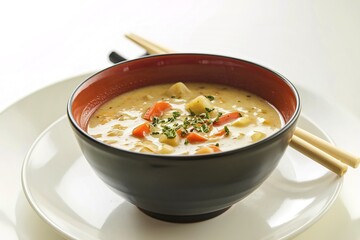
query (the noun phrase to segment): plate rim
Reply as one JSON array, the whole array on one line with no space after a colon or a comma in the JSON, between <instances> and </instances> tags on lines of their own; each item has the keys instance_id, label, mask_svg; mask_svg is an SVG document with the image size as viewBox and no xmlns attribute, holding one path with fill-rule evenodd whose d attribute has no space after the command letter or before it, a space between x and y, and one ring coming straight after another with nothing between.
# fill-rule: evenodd
<instances>
[{"instance_id":1,"label":"plate rim","mask_svg":"<svg viewBox=\"0 0 360 240\"><path fill-rule=\"evenodd\" d=\"M26 182L26 166L29 162L29 158L31 154L37 145L37 144L48 131L60 122L66 120L66 113L54 121L41 132L32 144L25 156L22 166L21 171L21 183L23 192L30 205L40 218L48 224L55 230L63 236L70 239L79 240L83 240L82 238L78 238L73 235L66 232L45 214L35 203L33 197L29 195L31 191L29 189ZM287 239L295 237L309 228L314 224L321 219L324 214L328 211L338 197L343 185L344 179L343 177L337 177L336 182L336 187L334 187L334 191L331 197L327 199L318 214L307 221L301 226L296 229L285 234L278 239ZM324 136L329 139L329 141L333 143L332 138L319 126L310 118L305 114L302 113L300 117L304 118L319 129ZM331 174L330 172L326 174Z\"/></svg>"},{"instance_id":2,"label":"plate rim","mask_svg":"<svg viewBox=\"0 0 360 240\"><path fill-rule=\"evenodd\" d=\"M24 158L21 168L21 187L24 194L27 200L31 207L40 218L46 223L63 236L67 238L76 240L80 240L62 230L60 226L59 226L52 220L40 209L38 205L35 204L36 201L34 200L29 187L26 180L27 175L26 166L27 166L29 162L29 158L34 150L38 143L47 132L55 125L60 122L65 118L67 118L65 114L54 121L41 132L36 138L31 145L29 149Z\"/></svg>"}]
</instances>

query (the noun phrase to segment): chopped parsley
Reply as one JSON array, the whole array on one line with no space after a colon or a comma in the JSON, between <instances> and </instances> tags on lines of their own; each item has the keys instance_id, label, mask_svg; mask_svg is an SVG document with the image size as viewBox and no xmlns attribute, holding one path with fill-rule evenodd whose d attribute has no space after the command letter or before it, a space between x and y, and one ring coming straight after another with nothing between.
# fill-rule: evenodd
<instances>
[{"instance_id":1,"label":"chopped parsley","mask_svg":"<svg viewBox=\"0 0 360 240\"><path fill-rule=\"evenodd\" d=\"M215 122L219 120L219 119L223 114L220 112L218 112L218 114L216 118L215 118L213 122Z\"/></svg>"},{"instance_id":2,"label":"chopped parsley","mask_svg":"<svg viewBox=\"0 0 360 240\"><path fill-rule=\"evenodd\" d=\"M216 118L211 118L209 113L215 110L214 108L205 108L206 112L196 115L193 111L189 110L189 114L180 118L182 114L178 111L173 111L170 116L163 119L156 117L153 118L151 123L152 129L151 135L155 135L164 134L167 138L172 139L176 137L178 133L184 138L190 132L208 133L211 132L213 126L211 125L216 121L217 121L222 114L223 113L219 112ZM224 128L227 135L231 134L230 133L229 129L225 126ZM189 143L185 140L184 145Z\"/></svg>"},{"instance_id":3,"label":"chopped parsley","mask_svg":"<svg viewBox=\"0 0 360 240\"><path fill-rule=\"evenodd\" d=\"M215 97L210 95L204 97L208 98L210 101L216 100L215 99Z\"/></svg>"},{"instance_id":4,"label":"chopped parsley","mask_svg":"<svg viewBox=\"0 0 360 240\"><path fill-rule=\"evenodd\" d=\"M205 133L208 133L210 130L208 125L206 124L202 124L201 127L201 131Z\"/></svg>"},{"instance_id":5,"label":"chopped parsley","mask_svg":"<svg viewBox=\"0 0 360 240\"><path fill-rule=\"evenodd\" d=\"M189 108L190 116L195 116L196 114L190 109Z\"/></svg>"},{"instance_id":6,"label":"chopped parsley","mask_svg":"<svg viewBox=\"0 0 360 240\"><path fill-rule=\"evenodd\" d=\"M154 117L152 120L152 121L151 125L155 127L159 124L164 123L165 123L165 120L163 120L157 117Z\"/></svg>"},{"instance_id":7,"label":"chopped parsley","mask_svg":"<svg viewBox=\"0 0 360 240\"><path fill-rule=\"evenodd\" d=\"M172 113L172 114L175 119L179 117L180 117L181 114L179 112L175 111Z\"/></svg>"},{"instance_id":8,"label":"chopped parsley","mask_svg":"<svg viewBox=\"0 0 360 240\"><path fill-rule=\"evenodd\" d=\"M224 126L225 134L227 136L229 136L230 132L229 128L226 126Z\"/></svg>"},{"instance_id":9,"label":"chopped parsley","mask_svg":"<svg viewBox=\"0 0 360 240\"><path fill-rule=\"evenodd\" d=\"M164 126L162 130L162 132L167 138L172 139L176 137L176 133L175 129L172 128L168 126Z\"/></svg>"}]
</instances>

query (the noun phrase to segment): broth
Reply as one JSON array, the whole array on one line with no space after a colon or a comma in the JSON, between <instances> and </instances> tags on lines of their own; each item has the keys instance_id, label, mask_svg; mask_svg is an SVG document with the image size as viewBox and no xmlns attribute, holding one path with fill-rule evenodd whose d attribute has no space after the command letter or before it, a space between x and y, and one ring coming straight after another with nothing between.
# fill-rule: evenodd
<instances>
[{"instance_id":1,"label":"broth","mask_svg":"<svg viewBox=\"0 0 360 240\"><path fill-rule=\"evenodd\" d=\"M192 154L205 154L230 150L249 145L269 136L282 127L284 121L276 108L260 97L248 92L228 86L203 83L178 83L174 84L164 84L146 87L122 94L104 104L91 116L87 130L90 135L98 140L115 147L144 153L185 155Z\"/></svg>"}]
</instances>

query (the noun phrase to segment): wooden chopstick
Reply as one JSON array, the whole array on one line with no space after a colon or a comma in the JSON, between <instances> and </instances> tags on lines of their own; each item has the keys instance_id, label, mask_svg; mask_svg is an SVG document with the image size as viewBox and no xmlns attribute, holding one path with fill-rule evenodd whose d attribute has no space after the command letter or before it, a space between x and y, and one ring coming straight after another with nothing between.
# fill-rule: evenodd
<instances>
[{"instance_id":1,"label":"wooden chopstick","mask_svg":"<svg viewBox=\"0 0 360 240\"><path fill-rule=\"evenodd\" d=\"M129 34L125 34L125 38L126 37L137 44L142 47L150 54L160 54L173 52L172 50L165 48L141 37L137 35L130 33Z\"/></svg>"},{"instance_id":2,"label":"wooden chopstick","mask_svg":"<svg viewBox=\"0 0 360 240\"><path fill-rule=\"evenodd\" d=\"M354 168L358 167L360 162L360 158L339 148L320 138L298 127L296 127L294 134L289 145L300 152L317 162L324 166L338 175L342 176L346 173L348 165ZM124 35L129 39L145 49L149 54L161 54L174 52L170 50L134 34L130 34Z\"/></svg>"},{"instance_id":3,"label":"wooden chopstick","mask_svg":"<svg viewBox=\"0 0 360 240\"><path fill-rule=\"evenodd\" d=\"M347 169L347 165L344 164L340 161L329 154L321 150L315 146L306 141L294 134L289 145L293 148L312 159L337 174L337 175L342 176L346 173Z\"/></svg>"},{"instance_id":4,"label":"wooden chopstick","mask_svg":"<svg viewBox=\"0 0 360 240\"><path fill-rule=\"evenodd\" d=\"M356 168L359 166L360 158L352 154L345 151L345 150L341 149L318 137L298 127L297 127L294 133L294 135L306 141L310 144L316 147L334 157L344 163L354 168Z\"/></svg>"}]
</instances>

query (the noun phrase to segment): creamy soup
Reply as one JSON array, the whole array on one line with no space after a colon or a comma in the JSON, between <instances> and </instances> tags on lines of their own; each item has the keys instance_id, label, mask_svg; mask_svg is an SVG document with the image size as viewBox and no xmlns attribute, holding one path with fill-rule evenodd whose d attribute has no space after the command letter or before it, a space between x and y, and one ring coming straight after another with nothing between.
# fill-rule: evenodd
<instances>
[{"instance_id":1,"label":"creamy soup","mask_svg":"<svg viewBox=\"0 0 360 240\"><path fill-rule=\"evenodd\" d=\"M276 132L283 125L283 120L279 113L273 106L263 99L248 92L227 86L203 83L188 83L184 84L179 82L175 84L165 84L146 87L125 93L105 103L91 116L87 130L90 135L98 140L115 147L144 153L185 155L192 154L205 154L230 150L254 143Z\"/></svg>"}]
</instances>

